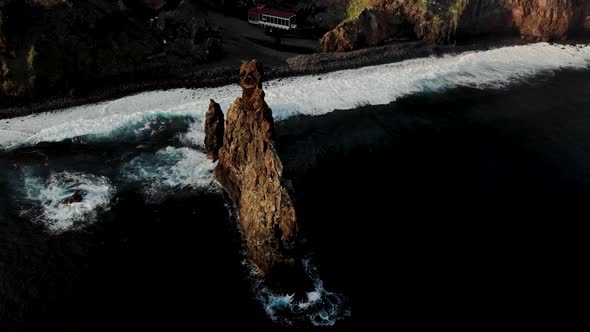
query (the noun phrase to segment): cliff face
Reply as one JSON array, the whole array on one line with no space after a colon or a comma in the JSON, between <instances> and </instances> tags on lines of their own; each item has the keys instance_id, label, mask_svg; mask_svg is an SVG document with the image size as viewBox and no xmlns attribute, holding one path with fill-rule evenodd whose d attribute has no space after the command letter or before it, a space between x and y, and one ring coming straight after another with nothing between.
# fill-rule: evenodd
<instances>
[{"instance_id":1,"label":"cliff face","mask_svg":"<svg viewBox=\"0 0 590 332\"><path fill-rule=\"evenodd\" d=\"M351 50L384 43L410 30L405 36L440 43L451 43L460 38L471 38L483 35L519 35L526 40L560 40L576 34L589 34L590 0L584 0L440 0L436 1L426 0L368 0L368 7L359 16L345 21L324 36L321 42L323 50L329 52ZM376 29L374 24L367 23L373 21L385 21L394 19L401 23L385 25ZM411 29L406 29L403 25L409 25ZM369 16L379 18L369 20ZM366 39L360 36L372 36Z\"/></svg>"},{"instance_id":2,"label":"cliff face","mask_svg":"<svg viewBox=\"0 0 590 332\"><path fill-rule=\"evenodd\" d=\"M518 0L470 0L461 16L458 33L463 35L486 34L514 32L518 33L522 38L532 40L558 40L566 38L570 35L582 33L587 29L583 24L590 13L590 0L542 0L538 1Z\"/></svg>"},{"instance_id":3,"label":"cliff face","mask_svg":"<svg viewBox=\"0 0 590 332\"><path fill-rule=\"evenodd\" d=\"M368 8L360 13L355 19L345 21L323 37L321 41L321 46L324 51L341 52L353 50L368 46L374 46L385 43L390 40L408 35L412 31L408 29L408 24L404 24L403 16L397 13L393 12L384 11L377 8Z\"/></svg>"},{"instance_id":4,"label":"cliff face","mask_svg":"<svg viewBox=\"0 0 590 332\"><path fill-rule=\"evenodd\" d=\"M0 96L34 96L50 94L65 96L83 91L85 87L101 81L118 80L122 77L149 77L181 70L180 68L217 58L220 52L220 32L207 22L206 11L199 0L98 0L76 1L54 0L0 0Z\"/></svg>"},{"instance_id":5,"label":"cliff face","mask_svg":"<svg viewBox=\"0 0 590 332\"><path fill-rule=\"evenodd\" d=\"M273 140L274 123L271 110L265 102L262 87L262 78L263 74L261 66L255 60L242 65L240 72L240 84L243 90L242 97L237 99L230 107L227 113L223 145L219 152L219 162L215 170L215 177L228 193L236 205L239 213L239 220L246 243L248 257L257 266L264 277L271 278L275 274L282 274L295 266L296 217L293 201L288 189L289 183L282 178L283 165L276 152Z\"/></svg>"}]
</instances>

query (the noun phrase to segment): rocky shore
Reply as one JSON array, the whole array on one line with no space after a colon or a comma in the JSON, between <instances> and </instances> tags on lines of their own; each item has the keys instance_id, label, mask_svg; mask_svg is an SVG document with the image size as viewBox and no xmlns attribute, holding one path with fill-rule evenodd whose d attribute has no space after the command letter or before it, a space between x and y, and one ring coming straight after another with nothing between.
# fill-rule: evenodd
<instances>
[{"instance_id":1,"label":"rocky shore","mask_svg":"<svg viewBox=\"0 0 590 332\"><path fill-rule=\"evenodd\" d=\"M313 75L332 71L400 61L407 59L519 44L542 40L564 43L581 41L586 43L590 29L590 2L581 0L545 1L536 5L518 0L448 0L433 2L422 0L395 0L345 1L349 6L346 13L333 9L333 0L302 0L296 8L305 15L305 22L319 31L333 27L320 41L325 52L306 54L276 49L267 41L260 43L251 38L251 33L267 38L256 28L237 18L228 19L210 9L221 10L219 6L210 7L194 0L148 2L137 0L114 1L96 0L70 6L67 1L15 1L1 0L0 5L0 58L2 62L2 94L0 98L0 119L54 110L103 101L149 90L221 86L234 83L237 79L235 68L246 60L256 58L269 65L264 68L267 79L304 75ZM315 41L295 38L293 42L308 45ZM27 13L19 20L14 20L15 13ZM345 21L334 27L339 18Z\"/></svg>"},{"instance_id":2,"label":"rocky shore","mask_svg":"<svg viewBox=\"0 0 590 332\"><path fill-rule=\"evenodd\" d=\"M298 55L286 59L283 66L264 66L266 80L305 75L319 75L327 72L395 62L416 58L487 49L525 43L519 39L510 38L501 40L491 39L483 39L476 42L454 45L437 45L421 41L390 44L341 53L321 53ZM88 95L75 98L67 96L21 100L17 99L13 100L4 99L0 104L0 119L39 113L120 98L127 95L155 90L162 90L178 88L197 88L221 86L234 83L238 78L235 67L213 64L206 66L201 66L193 72L185 74L183 78L159 79L149 79L136 82L115 82L111 85L93 90Z\"/></svg>"}]
</instances>

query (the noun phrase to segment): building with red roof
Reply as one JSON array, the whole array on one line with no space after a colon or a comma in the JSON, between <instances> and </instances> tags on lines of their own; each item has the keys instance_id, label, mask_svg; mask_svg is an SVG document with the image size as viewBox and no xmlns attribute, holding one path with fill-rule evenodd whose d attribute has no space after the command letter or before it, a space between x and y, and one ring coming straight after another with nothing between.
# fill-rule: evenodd
<instances>
[{"instance_id":1,"label":"building with red roof","mask_svg":"<svg viewBox=\"0 0 590 332\"><path fill-rule=\"evenodd\" d=\"M257 4L256 6L248 10L248 22L269 30L277 29L288 30L296 29L296 13L267 7L263 4Z\"/></svg>"}]
</instances>

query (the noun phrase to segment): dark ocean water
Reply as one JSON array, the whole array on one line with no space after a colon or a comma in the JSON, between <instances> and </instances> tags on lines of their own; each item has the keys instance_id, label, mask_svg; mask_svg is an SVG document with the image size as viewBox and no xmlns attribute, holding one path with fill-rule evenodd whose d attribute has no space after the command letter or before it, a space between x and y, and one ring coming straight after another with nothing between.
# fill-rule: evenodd
<instances>
[{"instance_id":1,"label":"dark ocean water","mask_svg":"<svg viewBox=\"0 0 590 332\"><path fill-rule=\"evenodd\" d=\"M298 216L308 253L320 272L325 288L343 295L351 313L326 330L366 330L519 329L552 323L564 331L589 313L588 284L590 169L590 71L563 71L549 77L539 76L519 85L493 90L460 88L438 93L422 93L382 106L365 106L314 117L296 117L277 122L277 147L286 166L285 176L293 180ZM149 173L152 160L146 156L167 147L183 149L177 133L189 130L190 119L162 119L153 125L149 136L123 140L92 142L76 139L24 148L0 154L0 331L88 331L283 330L288 328L271 320L256 297L242 252L240 237L225 196L212 188L151 187L158 179L152 176L136 181L120 175L133 159ZM48 229L26 189L36 188L33 179L51 182L51 171L64 170L95 175L89 181L111 199L91 216L94 222L58 231Z\"/></svg>"}]
</instances>

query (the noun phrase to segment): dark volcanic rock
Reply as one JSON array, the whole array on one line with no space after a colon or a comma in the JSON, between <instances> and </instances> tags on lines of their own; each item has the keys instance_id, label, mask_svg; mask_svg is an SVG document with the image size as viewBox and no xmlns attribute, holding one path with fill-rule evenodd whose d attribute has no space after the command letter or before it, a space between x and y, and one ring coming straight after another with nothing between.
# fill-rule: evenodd
<instances>
[{"instance_id":1,"label":"dark volcanic rock","mask_svg":"<svg viewBox=\"0 0 590 332\"><path fill-rule=\"evenodd\" d=\"M85 193L78 191L75 192L75 193L68 197L67 197L60 202L60 204L64 204L67 205L75 203L78 203L83 201L86 195Z\"/></svg>"},{"instance_id":2,"label":"dark volcanic rock","mask_svg":"<svg viewBox=\"0 0 590 332\"><path fill-rule=\"evenodd\" d=\"M218 160L218 155L219 151L223 144L224 128L224 115L218 103L211 99L209 108L206 114L205 127L205 144L208 154L208 158L214 161Z\"/></svg>"},{"instance_id":3,"label":"dark volcanic rock","mask_svg":"<svg viewBox=\"0 0 590 332\"><path fill-rule=\"evenodd\" d=\"M411 27L413 37L436 43L453 43L460 38L472 38L482 36L519 36L524 39L534 41L563 40L573 35L588 34L590 25L587 18L590 13L590 0L545 0L541 1L525 0L440 0L431 2L410 0L367 0L367 7L359 16L345 20L321 39L322 49L326 52L334 52L347 51L383 43L399 36L405 24ZM395 25L387 22L401 22Z\"/></svg>"},{"instance_id":4,"label":"dark volcanic rock","mask_svg":"<svg viewBox=\"0 0 590 332\"><path fill-rule=\"evenodd\" d=\"M296 216L293 200L289 191L290 183L282 178L283 166L276 152L273 139L274 123L271 110L265 102L262 87L263 72L261 66L254 60L242 65L240 72L240 84L243 89L242 97L237 99L230 107L227 113L223 146L219 153L219 162L215 170L215 177L228 193L236 205L239 213L239 220L246 242L248 258L257 266L260 272L267 280L287 275L296 268L298 260L296 258Z\"/></svg>"},{"instance_id":5,"label":"dark volcanic rock","mask_svg":"<svg viewBox=\"0 0 590 332\"><path fill-rule=\"evenodd\" d=\"M336 28L325 35L321 40L321 47L326 52L338 52L349 51L369 46L375 46L397 37L402 37L408 35L402 17L398 15L388 13L375 8L367 8L355 19L345 21Z\"/></svg>"},{"instance_id":6,"label":"dark volcanic rock","mask_svg":"<svg viewBox=\"0 0 590 332\"><path fill-rule=\"evenodd\" d=\"M160 10L164 7L169 3L174 2L178 3L179 1L178 0L174 1L162 0L122 0L123 3L130 8L140 8L146 10L151 10L156 11Z\"/></svg>"},{"instance_id":7,"label":"dark volcanic rock","mask_svg":"<svg viewBox=\"0 0 590 332\"><path fill-rule=\"evenodd\" d=\"M135 81L141 78L156 79L180 76L197 63L203 63L220 57L221 31L207 20L207 9L203 2L191 0L117 0L64 1L60 0L25 0L14 1L0 0L0 96L42 96L51 95L66 96L73 87L79 94L88 89L115 81L120 82L124 79Z\"/></svg>"}]
</instances>

